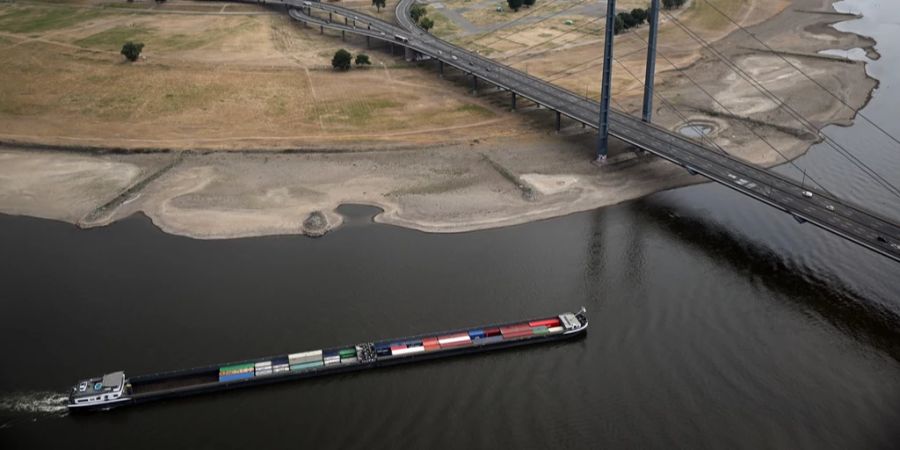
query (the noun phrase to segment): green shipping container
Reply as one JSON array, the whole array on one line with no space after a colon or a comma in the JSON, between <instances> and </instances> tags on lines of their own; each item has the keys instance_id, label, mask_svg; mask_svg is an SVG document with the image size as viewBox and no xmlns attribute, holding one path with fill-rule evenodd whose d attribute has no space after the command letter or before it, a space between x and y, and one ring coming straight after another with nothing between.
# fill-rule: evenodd
<instances>
[{"instance_id":1,"label":"green shipping container","mask_svg":"<svg viewBox=\"0 0 900 450\"><path fill-rule=\"evenodd\" d=\"M550 331L548 331L548 327L544 326L540 326L538 327L534 327L532 331L533 331L533 334L538 335L542 334L546 334Z\"/></svg>"},{"instance_id":2,"label":"green shipping container","mask_svg":"<svg viewBox=\"0 0 900 450\"><path fill-rule=\"evenodd\" d=\"M352 357L356 356L356 349L352 348L348 348L350 349L343 349L339 351L339 355L343 358L348 357Z\"/></svg>"},{"instance_id":3,"label":"green shipping container","mask_svg":"<svg viewBox=\"0 0 900 450\"><path fill-rule=\"evenodd\" d=\"M290 371L299 371L323 366L323 361L314 361L312 362L297 364L290 365Z\"/></svg>"},{"instance_id":4,"label":"green shipping container","mask_svg":"<svg viewBox=\"0 0 900 450\"><path fill-rule=\"evenodd\" d=\"M248 364L242 364L238 365L226 366L220 368L220 372L235 372L247 370L253 370L255 366L252 362Z\"/></svg>"}]
</instances>

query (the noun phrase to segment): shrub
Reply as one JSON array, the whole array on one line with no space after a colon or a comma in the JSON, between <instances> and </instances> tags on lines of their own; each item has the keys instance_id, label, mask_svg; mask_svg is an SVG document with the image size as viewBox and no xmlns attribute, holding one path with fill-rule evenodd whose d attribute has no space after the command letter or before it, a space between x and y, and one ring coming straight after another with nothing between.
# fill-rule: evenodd
<instances>
[{"instance_id":1,"label":"shrub","mask_svg":"<svg viewBox=\"0 0 900 450\"><path fill-rule=\"evenodd\" d=\"M143 48L145 44L141 43L136 43L129 41L123 45L120 53L126 57L129 61L134 62L139 58Z\"/></svg>"}]
</instances>

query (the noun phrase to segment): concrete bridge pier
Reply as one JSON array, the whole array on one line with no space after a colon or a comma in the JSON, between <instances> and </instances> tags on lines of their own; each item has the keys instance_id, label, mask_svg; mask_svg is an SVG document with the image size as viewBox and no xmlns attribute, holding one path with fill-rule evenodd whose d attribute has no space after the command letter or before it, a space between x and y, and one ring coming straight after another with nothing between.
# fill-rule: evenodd
<instances>
[{"instance_id":1,"label":"concrete bridge pier","mask_svg":"<svg viewBox=\"0 0 900 450\"><path fill-rule=\"evenodd\" d=\"M370 45L370 37L368 36L366 36L366 47L368 50L371 46Z\"/></svg>"},{"instance_id":2,"label":"concrete bridge pier","mask_svg":"<svg viewBox=\"0 0 900 450\"><path fill-rule=\"evenodd\" d=\"M320 34L324 34L324 28L321 24L320 27Z\"/></svg>"},{"instance_id":3,"label":"concrete bridge pier","mask_svg":"<svg viewBox=\"0 0 900 450\"><path fill-rule=\"evenodd\" d=\"M472 91L473 95L477 95L478 85L478 79L477 77L473 72L472 77Z\"/></svg>"},{"instance_id":4,"label":"concrete bridge pier","mask_svg":"<svg viewBox=\"0 0 900 450\"><path fill-rule=\"evenodd\" d=\"M416 59L416 52L408 47L404 47L405 51L404 55L404 59L408 62L415 61Z\"/></svg>"},{"instance_id":5,"label":"concrete bridge pier","mask_svg":"<svg viewBox=\"0 0 900 450\"><path fill-rule=\"evenodd\" d=\"M444 64L442 60L438 60L438 63L439 74L443 79L444 73Z\"/></svg>"},{"instance_id":6,"label":"concrete bridge pier","mask_svg":"<svg viewBox=\"0 0 900 450\"><path fill-rule=\"evenodd\" d=\"M342 30L342 41L345 41L345 32L346 31Z\"/></svg>"},{"instance_id":7,"label":"concrete bridge pier","mask_svg":"<svg viewBox=\"0 0 900 450\"><path fill-rule=\"evenodd\" d=\"M511 92L511 110L516 110L517 106L516 103L517 97L515 92Z\"/></svg>"},{"instance_id":8,"label":"concrete bridge pier","mask_svg":"<svg viewBox=\"0 0 900 450\"><path fill-rule=\"evenodd\" d=\"M329 17L328 21L329 23L332 22L333 16L332 17L332 12L329 12Z\"/></svg>"},{"instance_id":9,"label":"concrete bridge pier","mask_svg":"<svg viewBox=\"0 0 900 450\"><path fill-rule=\"evenodd\" d=\"M556 123L555 128L556 126L556 132L559 133L561 129L561 115L560 111L556 111Z\"/></svg>"}]
</instances>

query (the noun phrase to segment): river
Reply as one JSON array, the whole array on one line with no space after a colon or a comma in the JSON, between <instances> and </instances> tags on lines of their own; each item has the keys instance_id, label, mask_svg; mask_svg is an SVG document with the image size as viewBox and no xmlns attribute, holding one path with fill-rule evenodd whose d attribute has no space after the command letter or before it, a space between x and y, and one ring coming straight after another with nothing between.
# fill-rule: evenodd
<instances>
[{"instance_id":1,"label":"river","mask_svg":"<svg viewBox=\"0 0 900 450\"><path fill-rule=\"evenodd\" d=\"M321 239L291 236L205 241L164 234L144 217L133 217L101 229L81 230L64 223L24 217L0 216L0 356L0 448L619 448L891 448L900 441L900 265L719 186L706 184L666 192L608 208L502 229L455 234L428 234L371 222L375 208L342 206L347 225ZM68 386L80 377L121 369L135 374L556 313L585 305L592 323L586 337L576 341L164 402L99 414L68 415L59 403ZM838 26L875 37L882 57L868 68L882 83L864 113L897 136L900 68L900 5L856 0L837 4L838 9L864 12L867 18ZM852 169L830 149L819 144L798 162L841 194L896 217L900 203ZM900 148L859 119L853 127L826 130L840 142L866 150L855 153L893 182L900 185Z\"/></svg>"}]
</instances>

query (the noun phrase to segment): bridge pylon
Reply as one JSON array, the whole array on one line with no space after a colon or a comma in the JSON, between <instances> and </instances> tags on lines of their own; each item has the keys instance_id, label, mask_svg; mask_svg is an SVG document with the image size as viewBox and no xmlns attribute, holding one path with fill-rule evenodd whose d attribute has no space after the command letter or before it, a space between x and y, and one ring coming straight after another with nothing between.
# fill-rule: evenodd
<instances>
[{"instance_id":1,"label":"bridge pylon","mask_svg":"<svg viewBox=\"0 0 900 450\"><path fill-rule=\"evenodd\" d=\"M599 132L597 148L597 162L603 163L607 160L609 133L609 123L610 107L613 52L613 47L615 31L616 13L616 0L607 0L607 9L603 64L600 108L599 127Z\"/></svg>"},{"instance_id":2,"label":"bridge pylon","mask_svg":"<svg viewBox=\"0 0 900 450\"><path fill-rule=\"evenodd\" d=\"M658 31L659 14L660 0L651 0L650 9L648 17L649 31L646 68L644 84L644 93L642 115L642 121L650 123L652 118L655 72L656 54Z\"/></svg>"}]
</instances>

